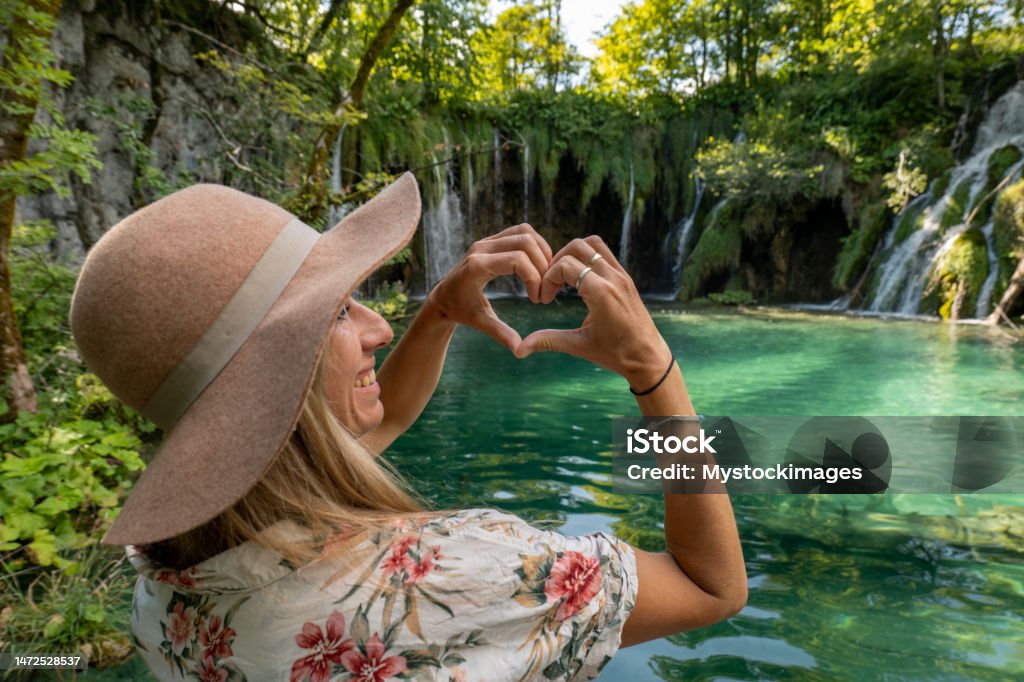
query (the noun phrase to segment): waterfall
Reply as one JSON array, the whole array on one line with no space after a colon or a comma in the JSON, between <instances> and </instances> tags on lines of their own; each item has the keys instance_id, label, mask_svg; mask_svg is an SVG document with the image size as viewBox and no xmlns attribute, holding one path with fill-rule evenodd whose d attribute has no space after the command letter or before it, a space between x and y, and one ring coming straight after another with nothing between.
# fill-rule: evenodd
<instances>
[{"instance_id":1,"label":"waterfall","mask_svg":"<svg viewBox=\"0 0 1024 682\"><path fill-rule=\"evenodd\" d=\"M951 169L948 183L939 197L935 181L925 193L914 199L900 214L885 239L882 250L887 255L880 268L876 293L868 306L868 310L915 314L928 281L929 274L969 226L966 222L978 200L995 201L996 197L986 197L989 184L988 172L991 155L1009 144L1024 149L1024 80L1006 93L991 107L979 129L971 157ZM988 250L989 273L978 296L976 314L982 318L987 311L998 274L998 259L992 239L993 221L991 217L980 227ZM900 243L896 244L896 235L904 221L920 222L920 227L911 233ZM960 212L952 217L944 215L951 210ZM1019 173L1022 163L1017 162L1014 172Z\"/></svg>"},{"instance_id":2,"label":"waterfall","mask_svg":"<svg viewBox=\"0 0 1024 682\"><path fill-rule=\"evenodd\" d=\"M628 271L628 261L630 241L630 237L635 191L634 174L632 162L630 164L630 181L627 201L623 219L620 243L619 260L620 264Z\"/></svg>"},{"instance_id":3,"label":"waterfall","mask_svg":"<svg viewBox=\"0 0 1024 682\"><path fill-rule=\"evenodd\" d=\"M700 176L694 173L694 187L695 191L693 203L690 211L669 235L677 235L678 240L676 246L675 258L671 270L672 281L673 299L677 296L682 285L682 272L689 242L704 191L704 186Z\"/></svg>"},{"instance_id":4,"label":"waterfall","mask_svg":"<svg viewBox=\"0 0 1024 682\"><path fill-rule=\"evenodd\" d=\"M494 155L493 164L494 186L494 204L497 217L496 226L500 227L504 223L503 212L502 171L502 147L499 134L497 128L493 128L493 139Z\"/></svg>"},{"instance_id":5,"label":"waterfall","mask_svg":"<svg viewBox=\"0 0 1024 682\"><path fill-rule=\"evenodd\" d=\"M343 123L336 138L332 151L332 160L330 182L331 192L335 195L340 194L342 187L342 179L341 156L343 139L347 123ZM335 225L354 208L349 202L338 205L331 204L328 209L325 229L329 229Z\"/></svg>"},{"instance_id":6,"label":"waterfall","mask_svg":"<svg viewBox=\"0 0 1024 682\"><path fill-rule=\"evenodd\" d=\"M529 144L524 141L523 154L523 222L528 223L528 214L530 194L530 151Z\"/></svg>"},{"instance_id":7,"label":"waterfall","mask_svg":"<svg viewBox=\"0 0 1024 682\"><path fill-rule=\"evenodd\" d=\"M450 271L464 253L465 226L461 208L460 198L455 186L454 162L450 159L443 164L434 165L435 191L430 193L430 200L423 212L423 226L424 230L427 292ZM447 131L445 137L445 149L448 148Z\"/></svg>"}]
</instances>

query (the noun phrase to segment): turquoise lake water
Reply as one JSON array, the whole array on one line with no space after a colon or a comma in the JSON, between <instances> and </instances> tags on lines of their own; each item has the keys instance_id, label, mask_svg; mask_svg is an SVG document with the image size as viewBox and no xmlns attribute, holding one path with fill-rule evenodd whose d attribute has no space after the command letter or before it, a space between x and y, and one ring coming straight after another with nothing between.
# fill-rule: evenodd
<instances>
[{"instance_id":1,"label":"turquoise lake water","mask_svg":"<svg viewBox=\"0 0 1024 682\"><path fill-rule=\"evenodd\" d=\"M751 588L747 608L725 623L619 651L600 680L1003 680L1024 678L1024 495L748 496L733 497ZM623 379L580 360L558 354L537 354L521 362L482 334L461 328L454 338L438 390L417 424L392 447L390 457L437 506L494 505L534 521L555 520L570 535L604 529L646 549L662 549L660 497L614 495L610 483L611 417L638 413ZM775 311L717 312L651 302L652 315L677 355L698 412L723 415L1012 415L1024 414L1024 348L985 328L934 323L829 317ZM494 301L494 308L523 335L536 328L577 326L586 313L579 300L561 299L546 307L519 301ZM119 671L123 680L142 675L137 660Z\"/></svg>"},{"instance_id":2,"label":"turquoise lake water","mask_svg":"<svg viewBox=\"0 0 1024 682\"><path fill-rule=\"evenodd\" d=\"M620 651L602 675L601 680L938 680L1004 680L1024 675L1024 496L905 495L901 496L747 496L733 499L751 583L747 608L726 623ZM610 417L638 413L623 379L581 360L558 354L536 354L521 362L481 334L460 329L453 341L439 389L418 423L392 447L391 458L439 504L455 506L491 504L533 520L556 519L569 534L606 530L648 549L661 549L661 501L656 496L615 496L610 485ZM711 313L651 302L653 317L679 359L693 402L700 413L747 415L1017 415L1024 404L1024 347L984 328L934 323L828 317L794 313ZM494 301L496 311L523 335L539 327L576 327L586 314L579 300L561 300L545 308L518 301Z\"/></svg>"}]
</instances>

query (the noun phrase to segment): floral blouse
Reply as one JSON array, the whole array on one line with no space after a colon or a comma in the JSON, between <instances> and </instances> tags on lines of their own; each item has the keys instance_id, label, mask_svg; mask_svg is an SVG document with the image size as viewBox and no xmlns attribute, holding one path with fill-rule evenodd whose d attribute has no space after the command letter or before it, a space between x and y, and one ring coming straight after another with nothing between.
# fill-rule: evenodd
<instances>
[{"instance_id":1,"label":"floral blouse","mask_svg":"<svg viewBox=\"0 0 1024 682\"><path fill-rule=\"evenodd\" d=\"M237 546L182 572L159 567L136 548L128 547L129 559L140 573L134 595L131 628L138 651L157 679L232 682L263 680L382 682L389 679L458 681L543 680L587 680L595 678L619 647L623 625L634 605L637 589L635 554L630 546L601 532L574 538L532 527L516 516L488 509L475 509L416 521L396 522L392 529L336 537L325 544L325 556L297 569L273 551L250 542Z\"/></svg>"}]
</instances>

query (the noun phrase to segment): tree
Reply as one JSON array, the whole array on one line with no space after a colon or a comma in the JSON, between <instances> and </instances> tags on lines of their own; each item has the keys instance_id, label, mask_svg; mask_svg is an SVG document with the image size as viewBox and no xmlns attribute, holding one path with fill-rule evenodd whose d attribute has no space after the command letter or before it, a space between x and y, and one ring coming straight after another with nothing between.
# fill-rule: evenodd
<instances>
[{"instance_id":1,"label":"tree","mask_svg":"<svg viewBox=\"0 0 1024 682\"><path fill-rule=\"evenodd\" d=\"M556 0L532 0L510 7L498 15L493 26L476 34L473 46L479 57L482 69L478 90L505 92L523 89L547 89L552 92L565 87L570 76L578 72L581 62L578 52L567 40L560 19L560 2Z\"/></svg>"},{"instance_id":2,"label":"tree","mask_svg":"<svg viewBox=\"0 0 1024 682\"><path fill-rule=\"evenodd\" d=\"M325 211L329 202L327 182L329 167L328 160L343 125L354 122L362 106L372 72L377 62L394 37L404 16L416 0L398 0L387 17L377 30L362 55L354 78L347 91L339 90L340 96L335 105L333 119L324 129L315 143L303 184L297 196L290 204L290 208L299 213L307 220L313 222L318 221ZM355 146L350 146L346 151L346 173L350 175L355 159Z\"/></svg>"},{"instance_id":3,"label":"tree","mask_svg":"<svg viewBox=\"0 0 1024 682\"><path fill-rule=\"evenodd\" d=\"M0 421L11 421L21 410L36 411L37 401L13 307L9 254L14 225L15 203L19 195L50 190L67 193L60 181L70 170L88 182L90 169L100 165L95 157L92 136L84 132L66 130L47 89L50 85L65 86L71 81L70 74L53 66L54 57L49 42L60 6L60 0L8 0L0 6L0 24L3 28L3 51L0 63ZM29 137L48 141L45 151L28 156ZM44 110L53 122L47 124L34 122L38 108Z\"/></svg>"}]
</instances>

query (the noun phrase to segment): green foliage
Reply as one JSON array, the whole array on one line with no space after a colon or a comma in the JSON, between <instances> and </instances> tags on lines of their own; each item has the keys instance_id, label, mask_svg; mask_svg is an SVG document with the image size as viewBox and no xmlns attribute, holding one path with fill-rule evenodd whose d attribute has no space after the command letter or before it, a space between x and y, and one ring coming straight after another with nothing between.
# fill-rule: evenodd
<instances>
[{"instance_id":1,"label":"green foliage","mask_svg":"<svg viewBox=\"0 0 1024 682\"><path fill-rule=\"evenodd\" d=\"M0 487L5 492L0 500L3 528L0 532L0 551L11 552L25 547L30 562L42 565L66 565L60 551L79 548L98 539L116 515L116 508L131 487L131 482L144 465L138 454L141 444L132 429L112 419L101 420L73 418L54 424L54 414L42 411L38 414L20 413L15 423L0 426L0 447L4 460L0 465ZM95 405L96 397L83 397L78 412ZM7 561L17 566L19 560Z\"/></svg>"},{"instance_id":2,"label":"green foliage","mask_svg":"<svg viewBox=\"0 0 1024 682\"><path fill-rule=\"evenodd\" d=\"M493 25L484 27L472 37L472 52L478 56L481 68L477 82L479 92L501 93L525 89L545 89L553 91L567 85L569 77L578 72L581 62L575 47L568 43L564 30L558 20L558 3L550 0L527 0L504 9L496 18Z\"/></svg>"},{"instance_id":3,"label":"green foliage","mask_svg":"<svg viewBox=\"0 0 1024 682\"><path fill-rule=\"evenodd\" d=\"M893 171L883 176L883 186L891 193L886 203L892 210L897 212L904 209L913 198L925 191L927 187L927 175L915 162L906 148L900 151L898 167Z\"/></svg>"},{"instance_id":4,"label":"green foliage","mask_svg":"<svg viewBox=\"0 0 1024 682\"><path fill-rule=\"evenodd\" d=\"M148 96L129 91L120 93L114 103L106 104L95 97L87 97L85 110L95 119L112 123L133 170L135 191L146 204L166 195L176 189L156 166L156 155L145 136L145 127L156 115L156 107L152 99ZM186 174L179 186L192 184L190 175Z\"/></svg>"},{"instance_id":5,"label":"green foliage","mask_svg":"<svg viewBox=\"0 0 1024 682\"><path fill-rule=\"evenodd\" d=\"M751 303L754 299L753 295L749 292L745 290L729 289L724 292L718 293L709 293L708 298L713 302L721 305L734 306L744 305Z\"/></svg>"},{"instance_id":6,"label":"green foliage","mask_svg":"<svg viewBox=\"0 0 1024 682\"><path fill-rule=\"evenodd\" d=\"M135 571L128 566L122 549L93 544L83 549L64 552L61 557L62 569L15 569L11 562L3 562L0 575L0 602L5 605L0 613L0 652L26 654L81 652L89 657L90 665L102 667L122 662L135 652L128 634L131 589L135 579Z\"/></svg>"},{"instance_id":7,"label":"green foliage","mask_svg":"<svg viewBox=\"0 0 1024 682\"><path fill-rule=\"evenodd\" d=\"M960 235L949 250L939 261L929 275L928 283L922 297L922 309L937 313L944 319L974 315L977 297L988 274L988 262L986 242L983 234L977 228L970 228Z\"/></svg>"},{"instance_id":8,"label":"green foliage","mask_svg":"<svg viewBox=\"0 0 1024 682\"><path fill-rule=\"evenodd\" d=\"M787 201L799 195L814 196L817 191L819 177L825 168L822 164L813 162L807 150L782 147L769 142L751 140L740 142L732 142L728 140L709 140L709 144L698 153L697 161L709 187L720 196L753 201L762 204Z\"/></svg>"},{"instance_id":9,"label":"green foliage","mask_svg":"<svg viewBox=\"0 0 1024 682\"><path fill-rule=\"evenodd\" d=\"M83 131L66 129L62 115L55 105L51 87L62 88L72 83L71 73L55 66L55 57L49 45L49 37L54 25L54 17L22 0L12 0L0 4L0 26L7 27L22 23L36 29L6 36L0 61L0 107L6 115L15 116L33 115L37 106L47 114L30 126L28 137L41 144L42 150L23 159L16 159L0 166L0 202L15 196L52 191L63 197L68 195L67 180L69 174L76 174L86 183L90 182L91 172L102 165L95 155L95 136Z\"/></svg>"},{"instance_id":10,"label":"green foliage","mask_svg":"<svg viewBox=\"0 0 1024 682\"><path fill-rule=\"evenodd\" d=\"M360 301L365 305L387 319L395 319L405 316L408 304L408 296L400 282L389 282L377 288L373 297Z\"/></svg>"},{"instance_id":11,"label":"green foliage","mask_svg":"<svg viewBox=\"0 0 1024 682\"><path fill-rule=\"evenodd\" d=\"M102 163L95 156L95 136L88 132L66 129L59 125L34 123L30 128L28 136L37 141L45 141L46 145L44 149L23 160L15 160L0 167L0 201L9 197L53 191L63 198L71 194L67 183L69 174L75 174L87 183L91 181L91 171L102 167Z\"/></svg>"}]
</instances>

